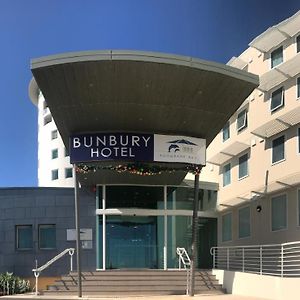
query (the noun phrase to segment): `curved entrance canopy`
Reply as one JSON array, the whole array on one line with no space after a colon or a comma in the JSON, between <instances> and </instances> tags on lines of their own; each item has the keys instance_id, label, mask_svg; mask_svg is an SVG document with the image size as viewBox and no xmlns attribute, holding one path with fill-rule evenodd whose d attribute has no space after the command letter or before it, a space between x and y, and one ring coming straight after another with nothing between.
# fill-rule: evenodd
<instances>
[{"instance_id":1,"label":"curved entrance canopy","mask_svg":"<svg viewBox=\"0 0 300 300\"><path fill-rule=\"evenodd\" d=\"M225 65L188 57L149 52L113 51L93 51L63 54L33 59L31 63L31 68L34 78L30 85L30 94L33 102L37 102L37 87L41 90L46 100L59 131L67 148L70 135L97 132L117 132L150 133L187 136L206 139L207 147L232 114L259 83L256 75ZM185 172L180 172L171 176L183 178ZM166 184L169 182L160 182Z\"/></svg>"}]
</instances>

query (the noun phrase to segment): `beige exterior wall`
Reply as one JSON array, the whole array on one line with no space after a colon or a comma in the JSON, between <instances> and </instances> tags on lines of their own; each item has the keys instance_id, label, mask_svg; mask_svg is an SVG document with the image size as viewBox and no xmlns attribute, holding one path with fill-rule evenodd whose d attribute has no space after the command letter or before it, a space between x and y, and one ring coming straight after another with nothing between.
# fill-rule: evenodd
<instances>
[{"instance_id":1,"label":"beige exterior wall","mask_svg":"<svg viewBox=\"0 0 300 300\"><path fill-rule=\"evenodd\" d=\"M259 137L252 132L268 122L277 118L295 109L300 107L300 100L297 96L297 79L300 75L300 64L292 66L295 76L286 76L282 83L277 84L274 88L264 91L258 89L254 90L230 119L230 138L224 142L221 131L207 149L207 165L203 170L199 180L219 182L218 202L219 218L218 234L220 246L227 245L257 244L280 243L291 241L300 240L300 229L298 221L298 198L297 189L300 185L300 162L298 130L300 126L300 115L296 124L268 138ZM300 32L300 23L298 33L279 44L273 46L269 52L264 53L254 48L250 47L241 54L238 58L247 64L244 69L261 76L271 71L271 52L282 46L283 50L283 62L279 66L284 66L291 59L298 57L296 45L296 37ZM271 197L285 192L288 197L288 224L287 229L275 232L271 230ZM238 209L250 204L251 210L251 237L239 240L238 235L239 226L238 221ZM285 138L285 156L283 161L272 164L272 141L283 134ZM222 243L222 216L227 212L232 212L232 241ZM246 145L243 151L230 157L221 163L216 163L216 156L220 153L225 152L237 142L241 142ZM272 112L270 111L271 96L273 92L282 87L284 91L284 106ZM248 175L241 179L238 178L239 164L239 157L248 152ZM236 122L238 114L242 109L247 109L248 127L238 132ZM231 164L231 183L223 187L223 166L229 163ZM293 181L291 186L277 183L296 173L297 179ZM258 213L255 208L259 203L262 207L262 211ZM263 192L267 181L267 194L263 195L257 192Z\"/></svg>"}]
</instances>

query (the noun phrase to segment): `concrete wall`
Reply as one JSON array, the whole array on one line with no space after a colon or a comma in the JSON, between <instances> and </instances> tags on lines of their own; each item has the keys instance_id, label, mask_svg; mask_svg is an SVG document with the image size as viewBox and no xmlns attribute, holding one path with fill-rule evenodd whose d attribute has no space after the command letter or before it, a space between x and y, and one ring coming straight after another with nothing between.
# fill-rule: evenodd
<instances>
[{"instance_id":1,"label":"concrete wall","mask_svg":"<svg viewBox=\"0 0 300 300\"><path fill-rule=\"evenodd\" d=\"M228 293L235 295L239 295L243 296L263 298L263 299L282 300L299 300L299 290L300 278L282 278L273 276L259 275L254 274L237 272L220 270L213 270L213 273Z\"/></svg>"},{"instance_id":2,"label":"concrete wall","mask_svg":"<svg viewBox=\"0 0 300 300\"><path fill-rule=\"evenodd\" d=\"M74 212L74 191L70 188L0 188L0 273L8 271L20 276L29 277L33 274L31 270L35 267L35 261L37 258L39 267L66 248L75 247L75 241L67 241L67 236L66 229L75 229ZM95 226L96 222L95 217L95 193L86 189L80 189L80 214L81 228L93 228L93 250L82 250L82 264L83 270L96 270L96 237ZM50 250L41 250L38 246L38 224L56 224L56 249ZM16 225L33 225L33 249L29 250L16 250ZM69 272L69 257L65 256L42 273L42 276L57 276ZM76 266L76 254L74 257L74 266Z\"/></svg>"}]
</instances>

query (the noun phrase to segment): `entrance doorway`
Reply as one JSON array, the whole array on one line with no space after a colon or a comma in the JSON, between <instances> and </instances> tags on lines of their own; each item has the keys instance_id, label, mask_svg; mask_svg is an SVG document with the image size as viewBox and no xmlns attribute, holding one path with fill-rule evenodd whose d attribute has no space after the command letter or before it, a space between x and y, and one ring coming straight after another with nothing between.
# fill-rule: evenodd
<instances>
[{"instance_id":1,"label":"entrance doorway","mask_svg":"<svg viewBox=\"0 0 300 300\"><path fill-rule=\"evenodd\" d=\"M108 269L136 268L158 269L157 240L157 218L152 216L108 216L106 222L106 260Z\"/></svg>"},{"instance_id":2,"label":"entrance doorway","mask_svg":"<svg viewBox=\"0 0 300 300\"><path fill-rule=\"evenodd\" d=\"M151 186L102 186L98 186L97 215L97 269L178 269L179 263L175 248L184 247L191 255L193 188L188 186L183 187ZM199 202L198 253L198 268L208 268L212 266L212 259L209 252L210 248L217 244L217 222L215 210L216 196L216 190L201 190Z\"/></svg>"}]
</instances>

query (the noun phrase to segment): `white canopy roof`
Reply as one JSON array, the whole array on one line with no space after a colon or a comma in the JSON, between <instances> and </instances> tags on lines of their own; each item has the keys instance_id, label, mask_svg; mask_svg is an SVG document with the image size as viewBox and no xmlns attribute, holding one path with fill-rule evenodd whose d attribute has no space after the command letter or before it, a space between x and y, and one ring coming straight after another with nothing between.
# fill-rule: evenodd
<instances>
[{"instance_id":1,"label":"white canopy roof","mask_svg":"<svg viewBox=\"0 0 300 300\"><path fill-rule=\"evenodd\" d=\"M265 196L290 188L296 187L300 185L300 171L281 178L268 184L267 186L260 186L251 191L249 191L239 196L223 201L223 203L219 204L218 210L221 211L226 209L232 207L236 206L242 203L253 201L261 197Z\"/></svg>"},{"instance_id":2,"label":"white canopy roof","mask_svg":"<svg viewBox=\"0 0 300 300\"><path fill-rule=\"evenodd\" d=\"M276 118L266 123L252 131L251 133L262 138L269 138L289 128L290 127L300 123L300 106L299 106Z\"/></svg>"},{"instance_id":3,"label":"white canopy roof","mask_svg":"<svg viewBox=\"0 0 300 300\"><path fill-rule=\"evenodd\" d=\"M245 143L236 141L234 142L228 146L212 157L207 160L207 162L213 164L217 165L221 165L233 157L239 154L250 147L251 146L247 143Z\"/></svg>"},{"instance_id":4,"label":"white canopy roof","mask_svg":"<svg viewBox=\"0 0 300 300\"><path fill-rule=\"evenodd\" d=\"M289 18L282 22L274 26L269 28L264 32L249 43L249 46L257 49L262 52L267 52L276 47L286 39L295 35L300 31L300 11Z\"/></svg>"},{"instance_id":5,"label":"white canopy roof","mask_svg":"<svg viewBox=\"0 0 300 300\"><path fill-rule=\"evenodd\" d=\"M298 53L291 59L270 70L270 71L264 74L260 77L260 84L258 88L260 90L265 92L270 90L281 84L286 80L294 77L300 73L300 53Z\"/></svg>"}]
</instances>

